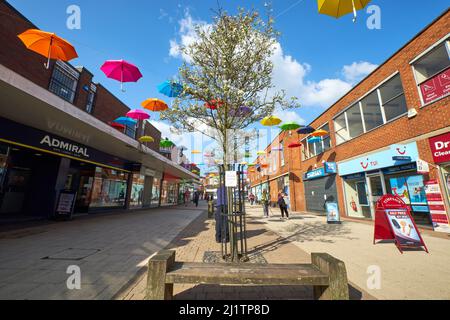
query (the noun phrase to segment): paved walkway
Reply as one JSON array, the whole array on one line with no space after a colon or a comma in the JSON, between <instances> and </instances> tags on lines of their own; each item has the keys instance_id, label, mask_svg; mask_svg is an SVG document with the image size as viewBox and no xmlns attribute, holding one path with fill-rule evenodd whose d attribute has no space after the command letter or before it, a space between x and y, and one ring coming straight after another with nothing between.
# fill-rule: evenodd
<instances>
[{"instance_id":1,"label":"paved walkway","mask_svg":"<svg viewBox=\"0 0 450 320\"><path fill-rule=\"evenodd\" d=\"M450 238L448 234L438 234L434 232L422 232L423 238L429 250L429 254L423 251L406 251L402 255L393 243L382 243L373 245L373 224L350 221L345 221L340 225L327 225L325 217L308 214L295 215L288 221L280 221L278 209L272 209L274 216L266 221L265 227L285 238L309 254L313 252L327 252L345 262L349 279L359 287L364 289L370 294L379 299L450 299ZM370 266L378 266L380 271L380 289L369 289L367 283L370 275L368 271ZM253 217L260 216L260 209L253 209L248 212ZM370 287L374 288L374 282L370 281Z\"/></svg>"},{"instance_id":2,"label":"paved walkway","mask_svg":"<svg viewBox=\"0 0 450 320\"><path fill-rule=\"evenodd\" d=\"M110 299L141 270L149 256L165 247L192 221L204 213L205 206L196 208L191 205L187 208L183 206L104 215L81 218L68 222L52 223L19 230L0 233L0 299ZM81 275L81 290L69 290L66 283L70 275L66 273L70 265L80 266Z\"/></svg>"},{"instance_id":3,"label":"paved walkway","mask_svg":"<svg viewBox=\"0 0 450 320\"><path fill-rule=\"evenodd\" d=\"M313 299L312 287L302 286L236 286L214 285L185 285L175 284L174 289L174 299L191 300L246 300ZM247 222L249 255L250 259L255 258L255 253L261 253L268 263L285 263L289 264L300 263L311 263L310 255L292 243L287 239L269 230L266 225L267 220L261 219L262 213L257 207L247 209L250 215ZM220 244L215 243L215 220L207 220L202 216L194 221L177 236L166 248L176 250L176 260L188 262L202 262L206 251L220 251ZM145 298L146 283L147 277L145 272L147 268L143 268L141 275L137 277L131 285L116 296L117 299L132 300L141 300ZM369 295L352 284L350 289L351 299L374 299Z\"/></svg>"}]
</instances>

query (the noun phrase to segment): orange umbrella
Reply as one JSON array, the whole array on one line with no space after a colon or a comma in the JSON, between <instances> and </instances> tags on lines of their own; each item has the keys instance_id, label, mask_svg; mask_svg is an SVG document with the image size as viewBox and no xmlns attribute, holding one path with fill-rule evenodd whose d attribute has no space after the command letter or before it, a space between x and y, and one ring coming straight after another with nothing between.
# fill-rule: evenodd
<instances>
[{"instance_id":1,"label":"orange umbrella","mask_svg":"<svg viewBox=\"0 0 450 320\"><path fill-rule=\"evenodd\" d=\"M150 98L141 103L141 106L144 108L155 112L164 111L168 109L168 105L163 101L159 99L154 98Z\"/></svg>"},{"instance_id":2,"label":"orange umbrella","mask_svg":"<svg viewBox=\"0 0 450 320\"><path fill-rule=\"evenodd\" d=\"M320 137L325 136L329 134L327 131L323 130L317 130L311 134L311 136L316 137Z\"/></svg>"},{"instance_id":3,"label":"orange umbrella","mask_svg":"<svg viewBox=\"0 0 450 320\"><path fill-rule=\"evenodd\" d=\"M18 36L28 49L48 58L48 60L45 66L48 70L50 62L50 59L58 59L64 61L68 61L78 57L78 55L74 47L67 41L57 36L56 34L43 31L36 29L29 29Z\"/></svg>"}]
</instances>

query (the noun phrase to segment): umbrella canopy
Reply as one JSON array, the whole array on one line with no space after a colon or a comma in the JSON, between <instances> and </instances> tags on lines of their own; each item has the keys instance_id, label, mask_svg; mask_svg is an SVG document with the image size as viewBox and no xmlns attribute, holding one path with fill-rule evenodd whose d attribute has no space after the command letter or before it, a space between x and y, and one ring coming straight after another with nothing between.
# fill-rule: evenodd
<instances>
[{"instance_id":1,"label":"umbrella canopy","mask_svg":"<svg viewBox=\"0 0 450 320\"><path fill-rule=\"evenodd\" d=\"M192 149L191 154L201 154L201 151L197 150L193 150Z\"/></svg>"},{"instance_id":2,"label":"umbrella canopy","mask_svg":"<svg viewBox=\"0 0 450 320\"><path fill-rule=\"evenodd\" d=\"M277 148L272 148L271 151L283 151L283 148L281 147L275 147Z\"/></svg>"},{"instance_id":3,"label":"umbrella canopy","mask_svg":"<svg viewBox=\"0 0 450 320\"><path fill-rule=\"evenodd\" d=\"M313 143L320 142L322 140L321 137L311 137L307 139L308 143Z\"/></svg>"},{"instance_id":4,"label":"umbrella canopy","mask_svg":"<svg viewBox=\"0 0 450 320\"><path fill-rule=\"evenodd\" d=\"M163 148L169 148L175 145L174 144L174 143L167 138L165 139L160 141L160 147Z\"/></svg>"},{"instance_id":5,"label":"umbrella canopy","mask_svg":"<svg viewBox=\"0 0 450 320\"><path fill-rule=\"evenodd\" d=\"M154 98L150 98L142 102L141 105L142 107L151 111L157 112L164 111L168 109L168 105L163 101L159 99Z\"/></svg>"},{"instance_id":6,"label":"umbrella canopy","mask_svg":"<svg viewBox=\"0 0 450 320\"><path fill-rule=\"evenodd\" d=\"M181 84L174 82L169 81L165 81L157 87L158 91L159 92L171 98L180 96L183 90L183 86Z\"/></svg>"},{"instance_id":7,"label":"umbrella canopy","mask_svg":"<svg viewBox=\"0 0 450 320\"><path fill-rule=\"evenodd\" d=\"M145 143L147 142L150 143L155 141L153 137L149 136L143 136L138 139L140 141L138 142Z\"/></svg>"},{"instance_id":8,"label":"umbrella canopy","mask_svg":"<svg viewBox=\"0 0 450 320\"><path fill-rule=\"evenodd\" d=\"M315 131L310 135L314 137L319 137L326 136L330 133L325 130L317 130Z\"/></svg>"},{"instance_id":9,"label":"umbrella canopy","mask_svg":"<svg viewBox=\"0 0 450 320\"><path fill-rule=\"evenodd\" d=\"M317 129L314 129L314 128L310 126L306 126L306 127L301 128L296 132L299 134L308 134L312 133Z\"/></svg>"},{"instance_id":10,"label":"umbrella canopy","mask_svg":"<svg viewBox=\"0 0 450 320\"><path fill-rule=\"evenodd\" d=\"M78 55L74 47L67 41L57 36L56 34L35 29L29 29L18 36L27 48L28 49L37 53L47 58L47 62L45 66L48 70L50 62L50 59L58 59L64 61L68 61L78 57Z\"/></svg>"},{"instance_id":11,"label":"umbrella canopy","mask_svg":"<svg viewBox=\"0 0 450 320\"><path fill-rule=\"evenodd\" d=\"M259 151L258 150L257 155L262 156L260 155L264 155L267 153L264 151Z\"/></svg>"},{"instance_id":12,"label":"umbrella canopy","mask_svg":"<svg viewBox=\"0 0 450 320\"><path fill-rule=\"evenodd\" d=\"M283 131L288 131L295 130L301 127L302 126L295 122L288 122L281 125L280 128Z\"/></svg>"},{"instance_id":13,"label":"umbrella canopy","mask_svg":"<svg viewBox=\"0 0 450 320\"><path fill-rule=\"evenodd\" d=\"M290 143L288 146L288 148L297 148L302 146L302 144L298 142L293 142L295 143Z\"/></svg>"},{"instance_id":14,"label":"umbrella canopy","mask_svg":"<svg viewBox=\"0 0 450 320\"><path fill-rule=\"evenodd\" d=\"M267 117L266 117L261 120L261 124L265 126L274 126L278 125L283 121L277 117L273 116L269 116Z\"/></svg>"},{"instance_id":15,"label":"umbrella canopy","mask_svg":"<svg viewBox=\"0 0 450 320\"><path fill-rule=\"evenodd\" d=\"M245 162L241 162L241 165L248 165L248 162L244 161Z\"/></svg>"},{"instance_id":16,"label":"umbrella canopy","mask_svg":"<svg viewBox=\"0 0 450 320\"><path fill-rule=\"evenodd\" d=\"M130 118L126 117L120 117L113 121L113 122L121 124L127 126L135 126L137 123L138 122Z\"/></svg>"},{"instance_id":17,"label":"umbrella canopy","mask_svg":"<svg viewBox=\"0 0 450 320\"><path fill-rule=\"evenodd\" d=\"M128 117L135 120L145 120L150 118L150 115L144 111L139 109L135 109L130 111L125 115Z\"/></svg>"},{"instance_id":18,"label":"umbrella canopy","mask_svg":"<svg viewBox=\"0 0 450 320\"><path fill-rule=\"evenodd\" d=\"M205 152L204 157L213 157L213 154L211 153L206 153Z\"/></svg>"},{"instance_id":19,"label":"umbrella canopy","mask_svg":"<svg viewBox=\"0 0 450 320\"><path fill-rule=\"evenodd\" d=\"M353 12L354 16L353 20L355 23L357 14L356 15L357 10L364 9L371 0L318 0L318 9L319 13L327 15L338 18Z\"/></svg>"},{"instance_id":20,"label":"umbrella canopy","mask_svg":"<svg viewBox=\"0 0 450 320\"><path fill-rule=\"evenodd\" d=\"M205 102L205 107L212 110L216 110L216 109L224 104L222 101L218 100L212 100L210 101L206 103Z\"/></svg>"},{"instance_id":21,"label":"umbrella canopy","mask_svg":"<svg viewBox=\"0 0 450 320\"><path fill-rule=\"evenodd\" d=\"M251 114L252 110L250 107L242 106L235 110L235 109L230 110L230 115L234 117L244 117L250 114Z\"/></svg>"},{"instance_id":22,"label":"umbrella canopy","mask_svg":"<svg viewBox=\"0 0 450 320\"><path fill-rule=\"evenodd\" d=\"M269 166L268 164L267 164L261 164L261 168L265 169L270 167Z\"/></svg>"},{"instance_id":23,"label":"umbrella canopy","mask_svg":"<svg viewBox=\"0 0 450 320\"><path fill-rule=\"evenodd\" d=\"M123 90L123 83L128 82L136 82L143 77L138 67L131 63L124 60L109 60L104 62L104 63L101 67L101 69L107 77L115 80L120 81L122 92Z\"/></svg>"},{"instance_id":24,"label":"umbrella canopy","mask_svg":"<svg viewBox=\"0 0 450 320\"><path fill-rule=\"evenodd\" d=\"M118 123L114 122L110 122L109 125L114 128L117 129L121 130L125 129L125 125Z\"/></svg>"}]
</instances>

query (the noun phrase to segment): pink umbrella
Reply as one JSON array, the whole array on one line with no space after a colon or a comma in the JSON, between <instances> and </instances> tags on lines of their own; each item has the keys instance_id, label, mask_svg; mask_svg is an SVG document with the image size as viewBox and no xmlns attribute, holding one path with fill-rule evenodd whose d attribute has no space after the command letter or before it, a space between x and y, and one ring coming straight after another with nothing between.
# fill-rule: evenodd
<instances>
[{"instance_id":1,"label":"pink umbrella","mask_svg":"<svg viewBox=\"0 0 450 320\"><path fill-rule=\"evenodd\" d=\"M144 111L139 109L135 109L130 111L126 114L126 116L135 120L145 120L150 118L150 115Z\"/></svg>"},{"instance_id":2,"label":"pink umbrella","mask_svg":"<svg viewBox=\"0 0 450 320\"><path fill-rule=\"evenodd\" d=\"M122 60L108 60L102 65L101 69L107 77L121 82L121 89L123 92L123 82L136 82L143 77L138 67L126 61Z\"/></svg>"}]
</instances>

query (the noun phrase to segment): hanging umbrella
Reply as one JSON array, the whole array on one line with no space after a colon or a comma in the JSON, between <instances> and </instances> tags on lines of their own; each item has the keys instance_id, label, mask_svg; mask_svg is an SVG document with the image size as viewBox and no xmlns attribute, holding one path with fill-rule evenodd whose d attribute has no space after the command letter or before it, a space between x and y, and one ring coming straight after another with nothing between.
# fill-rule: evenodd
<instances>
[{"instance_id":1,"label":"hanging umbrella","mask_svg":"<svg viewBox=\"0 0 450 320\"><path fill-rule=\"evenodd\" d=\"M283 148L281 147L275 147L277 148L273 148L270 150L275 151L283 151Z\"/></svg>"},{"instance_id":2,"label":"hanging umbrella","mask_svg":"<svg viewBox=\"0 0 450 320\"><path fill-rule=\"evenodd\" d=\"M205 157L209 158L207 157L213 157L213 154L211 153L205 153L204 156Z\"/></svg>"},{"instance_id":3,"label":"hanging umbrella","mask_svg":"<svg viewBox=\"0 0 450 320\"><path fill-rule=\"evenodd\" d=\"M267 117L266 117L261 120L261 124L265 126L274 126L278 125L283 121L277 117L273 116L269 116Z\"/></svg>"},{"instance_id":4,"label":"hanging umbrella","mask_svg":"<svg viewBox=\"0 0 450 320\"><path fill-rule=\"evenodd\" d=\"M135 109L130 111L125 115L128 117L135 120L145 120L150 118L150 115L144 111L139 109Z\"/></svg>"},{"instance_id":5,"label":"hanging umbrella","mask_svg":"<svg viewBox=\"0 0 450 320\"><path fill-rule=\"evenodd\" d=\"M251 157L251 153L247 152L244 154L245 159L246 158L250 158Z\"/></svg>"},{"instance_id":6,"label":"hanging umbrella","mask_svg":"<svg viewBox=\"0 0 450 320\"><path fill-rule=\"evenodd\" d=\"M269 166L268 164L267 164L261 164L261 168L265 169L270 167Z\"/></svg>"},{"instance_id":7,"label":"hanging umbrella","mask_svg":"<svg viewBox=\"0 0 450 320\"><path fill-rule=\"evenodd\" d=\"M310 126L306 126L306 127L301 128L296 132L299 134L308 134L312 133L317 129L314 129L314 128Z\"/></svg>"},{"instance_id":8,"label":"hanging umbrella","mask_svg":"<svg viewBox=\"0 0 450 320\"><path fill-rule=\"evenodd\" d=\"M205 102L205 107L212 110L216 110L216 109L224 104L222 101L218 100L212 100L210 101L206 103Z\"/></svg>"},{"instance_id":9,"label":"hanging umbrella","mask_svg":"<svg viewBox=\"0 0 450 320\"><path fill-rule=\"evenodd\" d=\"M314 137L319 137L326 136L330 133L325 130L317 130L315 131L310 135Z\"/></svg>"},{"instance_id":10,"label":"hanging umbrella","mask_svg":"<svg viewBox=\"0 0 450 320\"><path fill-rule=\"evenodd\" d=\"M236 110L234 109L230 110L230 115L234 117L244 117L250 114L251 114L252 110L250 107L242 106Z\"/></svg>"},{"instance_id":11,"label":"hanging umbrella","mask_svg":"<svg viewBox=\"0 0 450 320\"><path fill-rule=\"evenodd\" d=\"M244 161L245 162L241 162L241 165L248 165L248 162Z\"/></svg>"},{"instance_id":12,"label":"hanging umbrella","mask_svg":"<svg viewBox=\"0 0 450 320\"><path fill-rule=\"evenodd\" d=\"M259 151L258 150L257 155L262 156L260 155L264 155L267 153L264 151Z\"/></svg>"},{"instance_id":13,"label":"hanging umbrella","mask_svg":"<svg viewBox=\"0 0 450 320\"><path fill-rule=\"evenodd\" d=\"M302 144L298 142L293 142L295 143L290 143L288 146L288 148L297 148L302 146Z\"/></svg>"},{"instance_id":14,"label":"hanging umbrella","mask_svg":"<svg viewBox=\"0 0 450 320\"><path fill-rule=\"evenodd\" d=\"M338 18L353 12L354 17L352 22L356 21L357 14L357 10L364 9L371 0L318 0L318 7L319 13L327 15Z\"/></svg>"},{"instance_id":15,"label":"hanging umbrella","mask_svg":"<svg viewBox=\"0 0 450 320\"><path fill-rule=\"evenodd\" d=\"M148 143L146 142L150 143L155 141L153 137L149 136L143 136L138 139L140 141L138 142L144 143Z\"/></svg>"},{"instance_id":16,"label":"hanging umbrella","mask_svg":"<svg viewBox=\"0 0 450 320\"><path fill-rule=\"evenodd\" d=\"M128 62L124 60L109 60L105 61L101 68L107 77L121 82L121 90L124 91L123 87L123 83L128 82L136 82L143 77L138 67L133 64Z\"/></svg>"},{"instance_id":17,"label":"hanging umbrella","mask_svg":"<svg viewBox=\"0 0 450 320\"><path fill-rule=\"evenodd\" d=\"M114 128L117 129L121 130L125 129L125 126L123 124L112 122L110 122L109 125Z\"/></svg>"},{"instance_id":18,"label":"hanging umbrella","mask_svg":"<svg viewBox=\"0 0 450 320\"><path fill-rule=\"evenodd\" d=\"M120 117L113 121L113 122L121 124L127 126L131 127L136 125L137 123L138 122L130 118L126 117Z\"/></svg>"},{"instance_id":19,"label":"hanging umbrella","mask_svg":"<svg viewBox=\"0 0 450 320\"><path fill-rule=\"evenodd\" d=\"M283 131L288 131L295 130L301 127L302 126L295 122L288 122L281 125L280 128Z\"/></svg>"},{"instance_id":20,"label":"hanging umbrella","mask_svg":"<svg viewBox=\"0 0 450 320\"><path fill-rule=\"evenodd\" d=\"M47 63L43 65L45 65L46 69L49 69L50 59L58 59L64 61L68 61L78 57L78 55L74 47L67 41L57 36L56 34L35 29L30 29L18 35L18 36L28 49L37 53L47 58Z\"/></svg>"},{"instance_id":21,"label":"hanging umbrella","mask_svg":"<svg viewBox=\"0 0 450 320\"><path fill-rule=\"evenodd\" d=\"M311 137L307 139L308 143L312 143L321 142L322 138L320 137Z\"/></svg>"},{"instance_id":22,"label":"hanging umbrella","mask_svg":"<svg viewBox=\"0 0 450 320\"><path fill-rule=\"evenodd\" d=\"M163 148L170 148L175 145L174 144L174 143L167 138L165 139L160 141L160 147Z\"/></svg>"},{"instance_id":23,"label":"hanging umbrella","mask_svg":"<svg viewBox=\"0 0 450 320\"><path fill-rule=\"evenodd\" d=\"M201 151L197 150L193 150L192 149L191 154L201 154Z\"/></svg>"},{"instance_id":24,"label":"hanging umbrella","mask_svg":"<svg viewBox=\"0 0 450 320\"><path fill-rule=\"evenodd\" d=\"M159 99L154 98L150 98L142 102L141 105L142 107L151 111L157 112L164 111L168 109L168 105L163 101Z\"/></svg>"},{"instance_id":25,"label":"hanging umbrella","mask_svg":"<svg viewBox=\"0 0 450 320\"><path fill-rule=\"evenodd\" d=\"M175 97L179 97L182 93L183 89L182 85L176 82L169 81L165 81L157 87L158 91L159 92L167 96L172 98Z\"/></svg>"}]
</instances>

